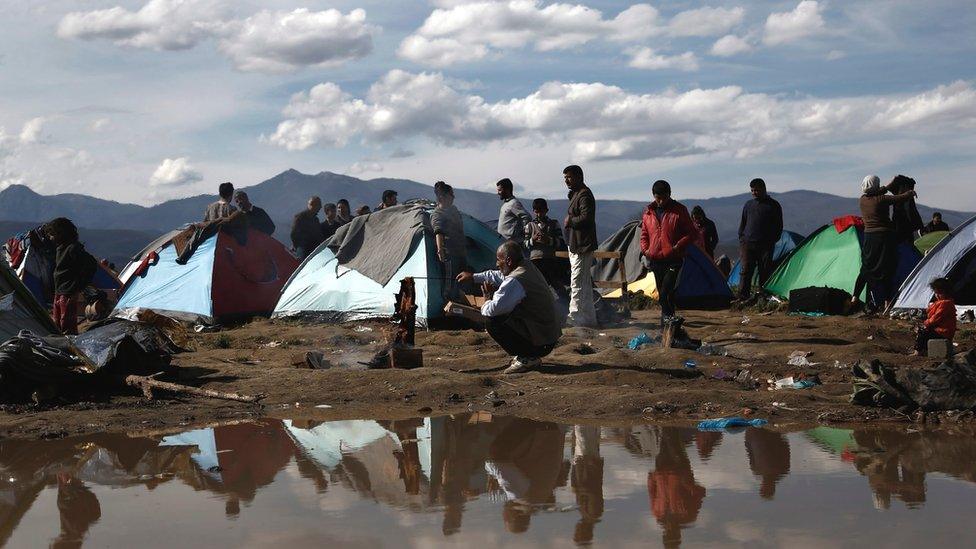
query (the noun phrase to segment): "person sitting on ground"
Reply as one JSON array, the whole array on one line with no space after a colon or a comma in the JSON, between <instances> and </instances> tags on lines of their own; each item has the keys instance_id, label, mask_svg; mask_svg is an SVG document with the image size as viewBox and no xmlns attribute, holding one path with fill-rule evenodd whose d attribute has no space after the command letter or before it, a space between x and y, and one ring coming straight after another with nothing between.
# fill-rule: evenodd
<instances>
[{"instance_id":1,"label":"person sitting on ground","mask_svg":"<svg viewBox=\"0 0 976 549\"><path fill-rule=\"evenodd\" d=\"M397 199L398 194L395 190L385 190L382 195L382 199L381 203L377 206L376 211L395 206L399 203Z\"/></svg>"},{"instance_id":2,"label":"person sitting on ground","mask_svg":"<svg viewBox=\"0 0 976 549\"><path fill-rule=\"evenodd\" d=\"M356 211L355 214L357 216L367 215L371 213L370 207L369 206L364 204L359 206Z\"/></svg>"},{"instance_id":3,"label":"person sitting on ground","mask_svg":"<svg viewBox=\"0 0 976 549\"><path fill-rule=\"evenodd\" d=\"M207 207L203 221L206 222L214 221L221 218L228 217L238 209L231 203L234 193L234 185L230 182L220 183L218 189L219 199L211 204Z\"/></svg>"},{"instance_id":4,"label":"person sitting on ground","mask_svg":"<svg viewBox=\"0 0 976 549\"><path fill-rule=\"evenodd\" d=\"M56 246L55 264L53 273L54 283L54 299L52 317L59 330L65 335L78 334L78 319L77 302L78 294L93 280L97 267L97 260L85 250L84 245L79 242L77 228L69 219L61 217L53 220L45 225L48 236Z\"/></svg>"},{"instance_id":5,"label":"person sitting on ground","mask_svg":"<svg viewBox=\"0 0 976 549\"><path fill-rule=\"evenodd\" d=\"M321 226L316 215L321 208L321 199L315 195L309 199L306 209L295 215L290 235L294 251L297 257L302 260L312 253L323 240Z\"/></svg>"},{"instance_id":6,"label":"person sitting on ground","mask_svg":"<svg viewBox=\"0 0 976 549\"><path fill-rule=\"evenodd\" d=\"M781 205L767 193L766 184L762 178L755 178L749 183L753 199L748 201L743 207L738 234L740 246L740 261L742 268L738 297L741 302L748 303L752 298L752 280L754 275L758 269L758 287L762 289L773 270L773 256L776 244L780 238L783 230L783 215Z\"/></svg>"},{"instance_id":7,"label":"person sitting on ground","mask_svg":"<svg viewBox=\"0 0 976 549\"><path fill-rule=\"evenodd\" d=\"M244 213L249 226L270 236L274 233L276 227L270 217L265 210L252 204L249 199L247 193L242 190L239 190L234 193L234 198L239 210Z\"/></svg>"},{"instance_id":8,"label":"person sitting on ground","mask_svg":"<svg viewBox=\"0 0 976 549\"><path fill-rule=\"evenodd\" d=\"M337 213L337 205L332 203L328 203L323 206L324 219L320 226L323 240L326 240L333 236L338 229L343 224L338 220Z\"/></svg>"},{"instance_id":9,"label":"person sitting on ground","mask_svg":"<svg viewBox=\"0 0 976 549\"><path fill-rule=\"evenodd\" d=\"M486 303L481 307L481 313L487 320L487 332L513 359L504 373L509 374L523 372L541 365L541 359L551 353L561 334L560 322L557 316L553 296L544 278L531 262L524 260L521 246L513 241L506 241L499 246L496 253L497 269L474 274L469 271L460 272L456 280L461 283L477 282L481 284Z\"/></svg>"},{"instance_id":10,"label":"person sitting on ground","mask_svg":"<svg viewBox=\"0 0 976 549\"><path fill-rule=\"evenodd\" d=\"M701 239L704 249L710 257L714 257L714 251L719 241L716 227L714 222L706 216L705 212L701 206L696 205L692 210L691 215L694 224L701 234Z\"/></svg>"},{"instance_id":11,"label":"person sitting on ground","mask_svg":"<svg viewBox=\"0 0 976 549\"><path fill-rule=\"evenodd\" d=\"M946 339L951 347L957 327L956 309L954 299L952 295L952 282L945 278L936 278L929 284L934 293L933 302L928 306L926 320L918 328L915 349L911 356L926 356L927 352L928 341L934 339Z\"/></svg>"},{"instance_id":12,"label":"person sitting on ground","mask_svg":"<svg viewBox=\"0 0 976 549\"><path fill-rule=\"evenodd\" d=\"M513 194L514 185L510 179L504 178L496 182L496 191L501 203L497 225L497 232L504 238L521 244L525 238L525 227L532 219L521 203Z\"/></svg>"},{"instance_id":13,"label":"person sitting on ground","mask_svg":"<svg viewBox=\"0 0 976 549\"><path fill-rule=\"evenodd\" d=\"M671 187L667 181L659 180L652 185L653 201L647 207L642 217L640 239L640 245L645 267L654 275L661 308L661 327L676 320L675 298L687 248L695 242L699 234L685 206L671 198Z\"/></svg>"},{"instance_id":14,"label":"person sitting on ground","mask_svg":"<svg viewBox=\"0 0 976 549\"><path fill-rule=\"evenodd\" d=\"M950 231L950 227L943 221L941 212L933 212L932 219L922 230L922 234L928 234L928 233L945 231L946 232Z\"/></svg>"},{"instance_id":15,"label":"person sitting on ground","mask_svg":"<svg viewBox=\"0 0 976 549\"><path fill-rule=\"evenodd\" d=\"M343 198L337 201L337 219L341 226L351 221L352 217L349 203L347 199Z\"/></svg>"},{"instance_id":16,"label":"person sitting on ground","mask_svg":"<svg viewBox=\"0 0 976 549\"><path fill-rule=\"evenodd\" d=\"M467 247L462 218L454 203L454 192L452 187L441 180L434 184L434 189L437 205L430 217L431 226L434 232L438 259L442 263L445 280L443 287L443 297L447 300L456 300L462 297L456 283L456 278L466 267Z\"/></svg>"},{"instance_id":17,"label":"person sitting on ground","mask_svg":"<svg viewBox=\"0 0 976 549\"><path fill-rule=\"evenodd\" d=\"M547 202L544 198L535 198L532 203L533 212L536 217L526 226L526 236L524 246L529 253L530 260L543 275L550 286L556 291L560 298L569 300L564 273L565 269L561 268L559 259L555 255L556 250L565 249L565 243L558 221L548 217L549 208Z\"/></svg>"}]
</instances>

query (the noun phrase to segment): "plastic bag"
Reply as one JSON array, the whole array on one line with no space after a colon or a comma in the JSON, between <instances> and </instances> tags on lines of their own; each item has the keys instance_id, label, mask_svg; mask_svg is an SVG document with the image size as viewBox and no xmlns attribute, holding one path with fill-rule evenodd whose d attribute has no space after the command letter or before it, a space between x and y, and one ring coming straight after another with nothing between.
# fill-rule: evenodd
<instances>
[{"instance_id":1,"label":"plastic bag","mask_svg":"<svg viewBox=\"0 0 976 549\"><path fill-rule=\"evenodd\" d=\"M764 419L746 419L739 417L732 417L728 418L723 418L704 420L698 423L697 428L702 431L718 431L733 427L761 427L767 425L768 421Z\"/></svg>"}]
</instances>

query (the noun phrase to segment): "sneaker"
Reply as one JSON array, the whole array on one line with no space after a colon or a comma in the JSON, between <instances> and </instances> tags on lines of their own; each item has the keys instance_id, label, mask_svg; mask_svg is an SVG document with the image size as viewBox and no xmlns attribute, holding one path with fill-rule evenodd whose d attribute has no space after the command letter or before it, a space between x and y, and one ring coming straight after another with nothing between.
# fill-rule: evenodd
<instances>
[{"instance_id":1,"label":"sneaker","mask_svg":"<svg viewBox=\"0 0 976 549\"><path fill-rule=\"evenodd\" d=\"M540 358L530 358L514 357L511 362L509 367L504 370L502 374L513 374L526 372L542 363Z\"/></svg>"}]
</instances>

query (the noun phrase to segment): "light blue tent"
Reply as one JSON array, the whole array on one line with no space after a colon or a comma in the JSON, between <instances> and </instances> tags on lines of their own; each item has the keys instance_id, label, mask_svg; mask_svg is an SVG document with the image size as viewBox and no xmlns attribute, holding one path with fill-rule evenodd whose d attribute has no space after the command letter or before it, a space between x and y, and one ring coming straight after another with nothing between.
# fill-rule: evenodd
<instances>
[{"instance_id":1,"label":"light blue tent","mask_svg":"<svg viewBox=\"0 0 976 549\"><path fill-rule=\"evenodd\" d=\"M415 231L405 259L385 283L373 279L356 270L342 266L337 258L339 234L317 248L299 267L285 286L273 314L274 318L300 316L330 322L343 322L388 317L394 313L395 295L399 290L401 280L406 277L414 277L417 306L417 323L424 327L429 319L442 317L445 304L442 294L444 273L436 255L435 237L429 223L430 207L425 205L398 206L395 211L371 213L376 225L389 222L389 217L395 215L409 216L419 221L410 229ZM470 269L477 271L495 268L495 252L502 239L494 230L472 217L461 213L467 242L467 263ZM375 230L368 227L372 219L367 218L362 222L368 240L406 238L405 234L377 234ZM368 242L361 246L359 253L377 252Z\"/></svg>"},{"instance_id":2,"label":"light blue tent","mask_svg":"<svg viewBox=\"0 0 976 549\"><path fill-rule=\"evenodd\" d=\"M774 267L803 241L804 237L797 233L790 231L784 230L774 248L773 257ZM733 288L738 287L740 283L741 269L741 260L737 260L728 278L728 285ZM757 284L756 277L758 277L758 271L754 276L753 284Z\"/></svg>"}]
</instances>

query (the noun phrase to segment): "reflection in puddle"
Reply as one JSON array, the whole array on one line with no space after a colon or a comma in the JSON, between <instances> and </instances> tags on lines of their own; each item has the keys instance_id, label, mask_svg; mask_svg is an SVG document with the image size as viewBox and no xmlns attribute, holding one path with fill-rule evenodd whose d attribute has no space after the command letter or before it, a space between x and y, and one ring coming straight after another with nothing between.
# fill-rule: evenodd
<instances>
[{"instance_id":1,"label":"reflection in puddle","mask_svg":"<svg viewBox=\"0 0 976 549\"><path fill-rule=\"evenodd\" d=\"M271 420L195 430L172 436L143 438L106 434L54 441L0 441L0 543L12 546L36 545L43 540L61 548L86 543L111 546L318 545L324 543L369 546L427 545L445 543L550 544L560 542L615 544L751 544L755 545L883 543L902 546L943 541L954 544L970 531L971 503L976 500L976 443L972 436L935 433L819 428L785 435L760 428L725 434L646 424L622 428L559 424L480 413L413 420L312 422Z\"/></svg>"}]
</instances>

